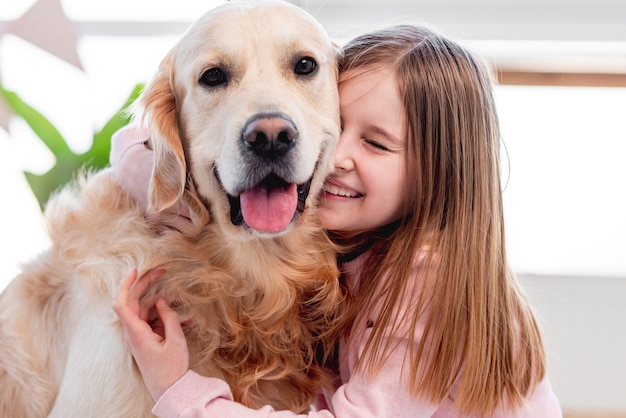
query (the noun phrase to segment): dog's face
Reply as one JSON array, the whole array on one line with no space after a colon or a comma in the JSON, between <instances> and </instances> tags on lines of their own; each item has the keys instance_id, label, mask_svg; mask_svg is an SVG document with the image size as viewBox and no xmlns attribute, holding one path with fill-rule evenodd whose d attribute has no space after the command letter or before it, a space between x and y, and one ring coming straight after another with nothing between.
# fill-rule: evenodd
<instances>
[{"instance_id":1,"label":"dog's face","mask_svg":"<svg viewBox=\"0 0 626 418\"><path fill-rule=\"evenodd\" d=\"M163 209L181 197L189 174L199 195L210 207L212 218L231 236L243 238L261 234L271 236L287 232L297 223L302 213L317 197L325 176L332 170L332 157L340 130L337 85L336 49L318 23L304 11L288 3L264 2L249 4L228 4L211 11L194 24L163 61L158 73L146 88L141 101L150 126L155 155L155 163L150 191L151 204L154 209Z\"/></svg>"}]
</instances>

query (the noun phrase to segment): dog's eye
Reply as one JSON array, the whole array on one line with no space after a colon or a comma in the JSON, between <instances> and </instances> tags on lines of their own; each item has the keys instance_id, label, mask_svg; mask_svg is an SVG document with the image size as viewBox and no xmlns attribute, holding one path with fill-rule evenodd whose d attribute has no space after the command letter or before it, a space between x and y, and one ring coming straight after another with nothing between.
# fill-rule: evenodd
<instances>
[{"instance_id":1,"label":"dog's eye","mask_svg":"<svg viewBox=\"0 0 626 418\"><path fill-rule=\"evenodd\" d=\"M223 70L216 68L211 68L203 73L200 78L200 83L206 86L210 87L214 87L223 84L227 82L227 77Z\"/></svg>"},{"instance_id":2,"label":"dog's eye","mask_svg":"<svg viewBox=\"0 0 626 418\"><path fill-rule=\"evenodd\" d=\"M317 66L317 62L313 58L309 57L305 57L299 59L296 64L294 70L295 74L300 75L308 75L312 73L316 70Z\"/></svg>"}]
</instances>

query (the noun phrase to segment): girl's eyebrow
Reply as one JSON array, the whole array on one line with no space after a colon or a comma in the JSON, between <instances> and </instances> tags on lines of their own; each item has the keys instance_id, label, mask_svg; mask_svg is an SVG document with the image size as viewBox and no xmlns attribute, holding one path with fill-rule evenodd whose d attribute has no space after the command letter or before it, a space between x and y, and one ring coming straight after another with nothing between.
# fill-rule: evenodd
<instances>
[{"instance_id":1,"label":"girl's eyebrow","mask_svg":"<svg viewBox=\"0 0 626 418\"><path fill-rule=\"evenodd\" d=\"M403 144L403 140L402 142L401 139L390 133L384 129L378 126L371 126L372 131L384 137L394 144L400 146L404 145Z\"/></svg>"}]
</instances>

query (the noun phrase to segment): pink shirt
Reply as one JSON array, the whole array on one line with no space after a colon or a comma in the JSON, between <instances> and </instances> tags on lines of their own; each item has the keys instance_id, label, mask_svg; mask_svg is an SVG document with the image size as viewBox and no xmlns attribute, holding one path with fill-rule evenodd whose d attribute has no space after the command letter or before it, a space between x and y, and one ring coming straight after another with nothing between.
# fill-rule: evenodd
<instances>
[{"instance_id":1,"label":"pink shirt","mask_svg":"<svg viewBox=\"0 0 626 418\"><path fill-rule=\"evenodd\" d=\"M422 399L410 396L405 385L400 381L404 352L396 350L379 373L373 378L367 379L355 372L355 367L372 328L364 328L360 331L352 332L351 341L340 344L340 385L333 394L320 397L316 410L302 416L289 411L275 411L269 405L255 411L233 401L231 390L223 380L201 376L190 370L182 378L165 392L155 405L152 412L159 417L225 417L242 418L269 417L274 418L303 416L318 417L400 418L404 417L461 418L453 407L453 393L436 406ZM110 160L115 169L119 181L143 207L148 207L145 196L150 174L152 152L141 144L149 138L146 130L127 127L119 131L113 139ZM498 410L491 418L561 418L563 413L549 382L546 377L530 396L524 408L514 413ZM169 223L183 232L189 223L188 214L185 207L173 207L173 213L177 216L158 220ZM343 265L348 280L355 277L362 257ZM364 323L375 315L373 306L371 311L363 313ZM400 348L420 341L400 341Z\"/></svg>"},{"instance_id":2,"label":"pink shirt","mask_svg":"<svg viewBox=\"0 0 626 418\"><path fill-rule=\"evenodd\" d=\"M319 417L400 418L405 417L462 418L455 409L452 393L438 405L431 404L423 399L410 396L405 385L400 380L404 355L403 350L396 350L379 373L375 377L366 379L360 374L355 372L356 365L372 328L366 328L361 332L354 332L349 344L341 344L339 352L341 385L321 403L324 407L304 415L298 415L289 411L275 411L269 406L256 410L247 408L233 401L231 392L227 384L219 379L203 377L190 370L158 400L152 412L159 417L222 417L245 418L266 417L271 418L304 416L311 417ZM562 418L562 413L559 403L551 387L549 380L545 378L529 397L524 407L514 413L507 411L497 411L490 417L495 418ZM358 270L362 256L344 265L348 281ZM371 312L364 312L364 319L373 316ZM400 342L400 347L409 345L409 340Z\"/></svg>"}]
</instances>

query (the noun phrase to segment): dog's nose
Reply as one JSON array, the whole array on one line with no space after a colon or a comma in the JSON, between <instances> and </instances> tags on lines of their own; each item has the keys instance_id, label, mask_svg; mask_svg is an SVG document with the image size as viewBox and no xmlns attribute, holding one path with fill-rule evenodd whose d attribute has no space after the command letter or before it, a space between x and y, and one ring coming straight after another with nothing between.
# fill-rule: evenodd
<instances>
[{"instance_id":1,"label":"dog's nose","mask_svg":"<svg viewBox=\"0 0 626 418\"><path fill-rule=\"evenodd\" d=\"M296 127L293 122L283 116L274 114L268 115L260 115L249 120L244 129L242 138L245 146L259 156L273 160L284 155L293 147L298 136L298 132Z\"/></svg>"}]
</instances>

